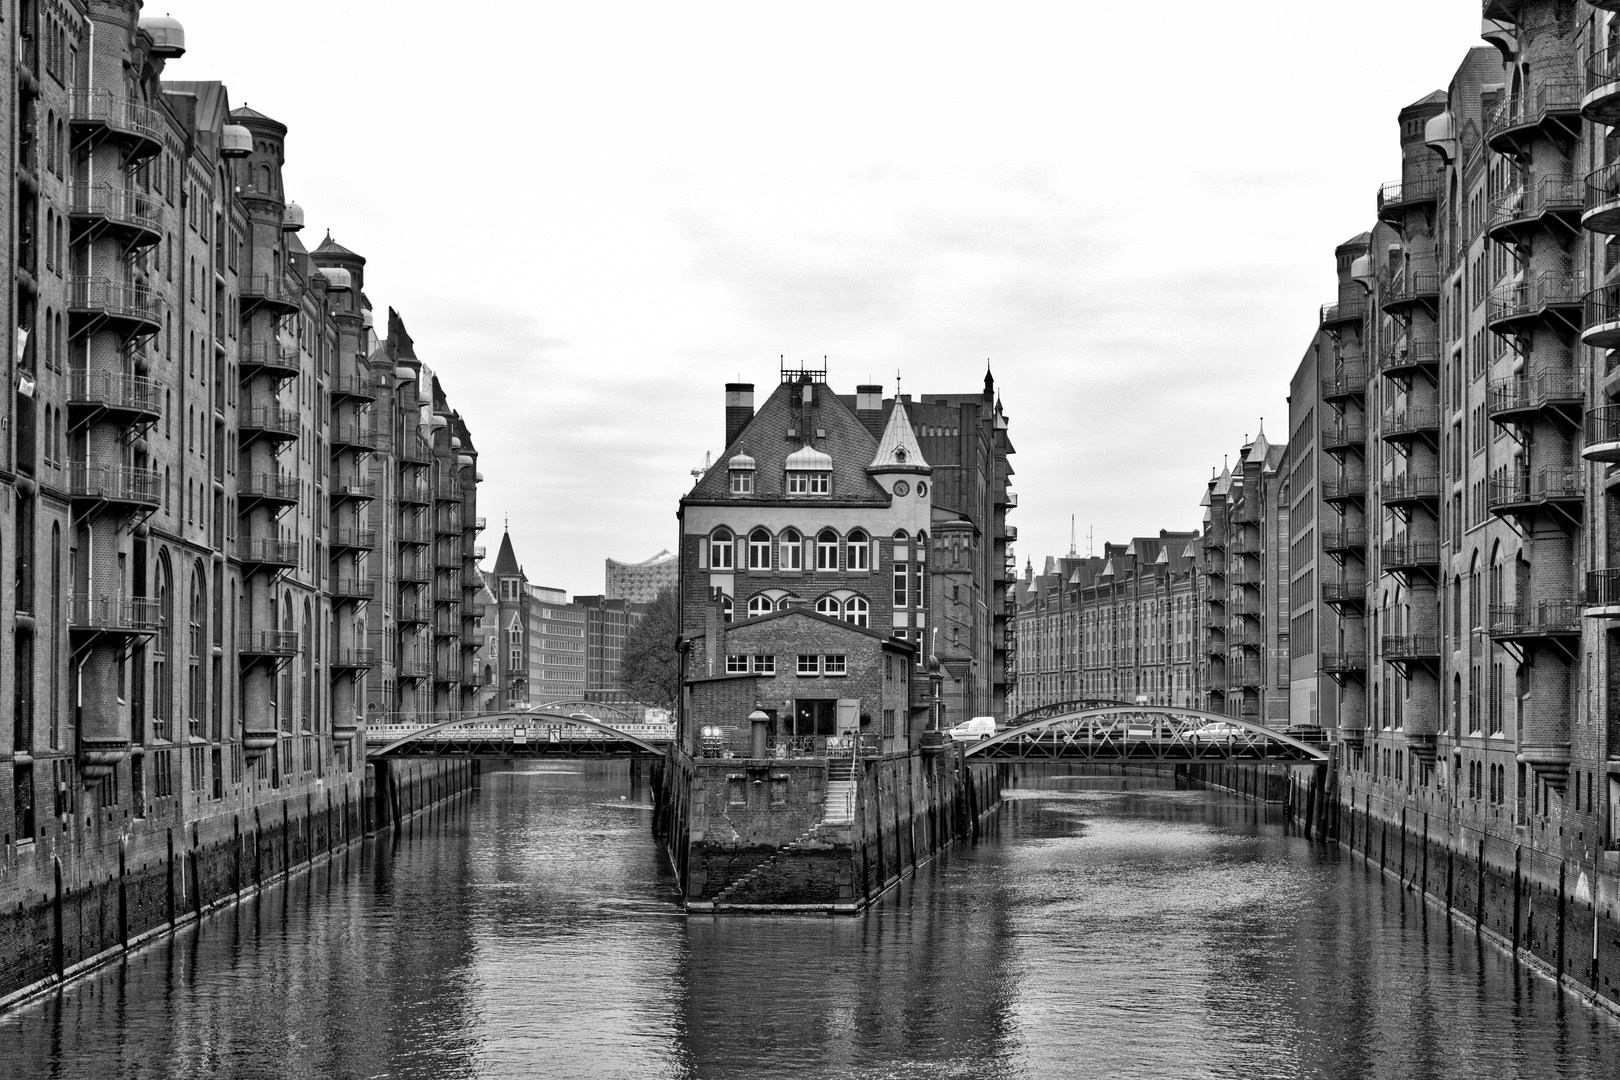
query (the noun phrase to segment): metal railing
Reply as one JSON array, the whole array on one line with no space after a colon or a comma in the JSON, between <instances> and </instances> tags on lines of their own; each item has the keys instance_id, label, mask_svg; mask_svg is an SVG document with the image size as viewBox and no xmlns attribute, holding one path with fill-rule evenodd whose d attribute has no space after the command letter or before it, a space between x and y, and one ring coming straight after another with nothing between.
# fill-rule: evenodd
<instances>
[{"instance_id":1,"label":"metal railing","mask_svg":"<svg viewBox=\"0 0 1620 1080\"><path fill-rule=\"evenodd\" d=\"M1572 77L1544 79L1534 83L1521 96L1504 98L1488 112L1484 126L1484 136L1487 142L1512 129L1539 124L1545 121L1549 115L1578 113L1583 94L1582 81Z\"/></svg>"},{"instance_id":2,"label":"metal railing","mask_svg":"<svg viewBox=\"0 0 1620 1080\"><path fill-rule=\"evenodd\" d=\"M163 220L160 200L138 190L114 186L106 182L94 183L72 183L69 189L70 213L76 216L99 217L114 223L155 233L161 233Z\"/></svg>"},{"instance_id":3,"label":"metal railing","mask_svg":"<svg viewBox=\"0 0 1620 1080\"><path fill-rule=\"evenodd\" d=\"M432 677L432 664L428 661L411 659L398 661L396 665L397 678L419 679Z\"/></svg>"},{"instance_id":4,"label":"metal railing","mask_svg":"<svg viewBox=\"0 0 1620 1080\"><path fill-rule=\"evenodd\" d=\"M1427 367L1438 366L1440 359L1440 346L1436 340L1413 340L1409 338L1405 338L1382 349L1379 359L1379 372L1388 372L1417 367Z\"/></svg>"},{"instance_id":5,"label":"metal railing","mask_svg":"<svg viewBox=\"0 0 1620 1080\"><path fill-rule=\"evenodd\" d=\"M1488 227L1493 229L1512 221L1539 217L1545 214L1558 212L1578 213L1585 207L1585 194L1582 183L1572 177L1545 175L1529 188L1514 186L1500 193L1490 202Z\"/></svg>"},{"instance_id":6,"label":"metal railing","mask_svg":"<svg viewBox=\"0 0 1620 1080\"><path fill-rule=\"evenodd\" d=\"M1611 45L1593 51L1586 61L1584 87L1586 95L1601 89L1609 89L1611 93L1620 91L1620 45ZM1596 2L1593 6L1603 7L1607 5Z\"/></svg>"},{"instance_id":7,"label":"metal railing","mask_svg":"<svg viewBox=\"0 0 1620 1080\"><path fill-rule=\"evenodd\" d=\"M1579 500L1583 498L1585 489L1583 469L1572 466L1546 466L1529 473L1510 473L1504 478L1489 481L1488 505L1492 507L1552 501Z\"/></svg>"},{"instance_id":8,"label":"metal railing","mask_svg":"<svg viewBox=\"0 0 1620 1080\"><path fill-rule=\"evenodd\" d=\"M1381 283L1380 296L1382 304L1386 306L1414 302L1423 298L1438 298L1440 286L1440 276L1437 269L1407 267L1403 266L1397 269Z\"/></svg>"},{"instance_id":9,"label":"metal railing","mask_svg":"<svg viewBox=\"0 0 1620 1080\"><path fill-rule=\"evenodd\" d=\"M1409 473L1382 481L1380 489L1381 498L1386 502L1420 499L1424 500L1437 499L1441 496L1442 482L1438 475L1425 473L1415 474Z\"/></svg>"},{"instance_id":10,"label":"metal railing","mask_svg":"<svg viewBox=\"0 0 1620 1080\"><path fill-rule=\"evenodd\" d=\"M369 600L374 598L376 590L376 581L368 576L358 576L354 577L341 577L333 579L331 589L333 596L346 599L360 599Z\"/></svg>"},{"instance_id":11,"label":"metal railing","mask_svg":"<svg viewBox=\"0 0 1620 1080\"><path fill-rule=\"evenodd\" d=\"M264 368L279 371L287 376L296 375L301 368L300 351L297 346L255 344L244 347L240 355L240 365L244 368Z\"/></svg>"},{"instance_id":12,"label":"metal railing","mask_svg":"<svg viewBox=\"0 0 1620 1080\"><path fill-rule=\"evenodd\" d=\"M333 424L329 430L328 441L333 446L349 446L370 449L375 449L377 445L377 435L372 425L348 421Z\"/></svg>"},{"instance_id":13,"label":"metal railing","mask_svg":"<svg viewBox=\"0 0 1620 1080\"><path fill-rule=\"evenodd\" d=\"M1321 654L1320 669L1329 673L1340 673L1367 670L1367 655L1363 650L1353 652L1325 652Z\"/></svg>"},{"instance_id":14,"label":"metal railing","mask_svg":"<svg viewBox=\"0 0 1620 1080\"><path fill-rule=\"evenodd\" d=\"M1587 572L1585 580L1585 604L1595 606L1611 606L1620 605L1620 569L1607 569Z\"/></svg>"},{"instance_id":15,"label":"metal railing","mask_svg":"<svg viewBox=\"0 0 1620 1080\"><path fill-rule=\"evenodd\" d=\"M1488 299L1487 322L1535 316L1550 308L1577 307L1583 302L1583 281L1578 275L1543 272L1523 281L1500 286L1491 292Z\"/></svg>"},{"instance_id":16,"label":"metal railing","mask_svg":"<svg viewBox=\"0 0 1620 1080\"><path fill-rule=\"evenodd\" d=\"M1440 543L1435 540L1408 540L1403 542L1389 543L1381 545L1381 562L1387 567L1438 566L1440 559Z\"/></svg>"},{"instance_id":17,"label":"metal railing","mask_svg":"<svg viewBox=\"0 0 1620 1080\"><path fill-rule=\"evenodd\" d=\"M400 500L405 503L416 505L426 505L432 502L430 486L421 482L406 480L402 480L400 488Z\"/></svg>"},{"instance_id":18,"label":"metal railing","mask_svg":"<svg viewBox=\"0 0 1620 1080\"><path fill-rule=\"evenodd\" d=\"M103 278L75 277L68 281L68 306L70 310L117 317L157 324L162 322L164 308L161 296L150 288Z\"/></svg>"},{"instance_id":19,"label":"metal railing","mask_svg":"<svg viewBox=\"0 0 1620 1080\"><path fill-rule=\"evenodd\" d=\"M1572 634L1581 632L1583 602L1572 599L1558 599L1537 601L1526 605L1494 606L1490 609L1490 634L1496 637L1523 637Z\"/></svg>"},{"instance_id":20,"label":"metal railing","mask_svg":"<svg viewBox=\"0 0 1620 1080\"><path fill-rule=\"evenodd\" d=\"M356 375L354 376L334 376L329 383L329 392L333 398L352 397L374 399L378 390L373 378L366 375Z\"/></svg>"},{"instance_id":21,"label":"metal railing","mask_svg":"<svg viewBox=\"0 0 1620 1080\"><path fill-rule=\"evenodd\" d=\"M1321 489L1324 499L1329 500L1356 498L1365 498L1368 485L1366 477L1334 477L1326 478L1321 481Z\"/></svg>"},{"instance_id":22,"label":"metal railing","mask_svg":"<svg viewBox=\"0 0 1620 1080\"><path fill-rule=\"evenodd\" d=\"M1324 425L1322 437L1323 446L1328 449L1352 447L1364 447L1366 440L1366 429L1363 423L1340 422Z\"/></svg>"},{"instance_id":23,"label":"metal railing","mask_svg":"<svg viewBox=\"0 0 1620 1080\"><path fill-rule=\"evenodd\" d=\"M162 144L164 131L160 113L144 103L121 95L115 95L109 89L75 91L71 100L71 119L74 124L94 123L103 124L115 131L136 136L158 144Z\"/></svg>"},{"instance_id":24,"label":"metal railing","mask_svg":"<svg viewBox=\"0 0 1620 1080\"><path fill-rule=\"evenodd\" d=\"M298 562L298 543L294 540L285 540L274 538L248 538L239 538L236 548L236 556L239 562L293 566Z\"/></svg>"},{"instance_id":25,"label":"metal railing","mask_svg":"<svg viewBox=\"0 0 1620 1080\"><path fill-rule=\"evenodd\" d=\"M238 653L245 655L294 656L298 647L298 634L294 631L264 630L246 629L239 634Z\"/></svg>"},{"instance_id":26,"label":"metal railing","mask_svg":"<svg viewBox=\"0 0 1620 1080\"><path fill-rule=\"evenodd\" d=\"M291 305L296 302L297 290L295 285L285 274L277 273L243 274L239 279L239 291L244 300L254 300Z\"/></svg>"},{"instance_id":27,"label":"metal railing","mask_svg":"<svg viewBox=\"0 0 1620 1080\"><path fill-rule=\"evenodd\" d=\"M161 416L162 389L156 381L146 377L108 372L74 372L70 379L69 396L70 404L86 405Z\"/></svg>"},{"instance_id":28,"label":"metal railing","mask_svg":"<svg viewBox=\"0 0 1620 1080\"><path fill-rule=\"evenodd\" d=\"M1346 577L1344 578L1324 578L1321 582L1321 588L1324 601L1331 602L1346 602L1361 601L1365 599L1367 584L1365 577Z\"/></svg>"},{"instance_id":29,"label":"metal railing","mask_svg":"<svg viewBox=\"0 0 1620 1080\"><path fill-rule=\"evenodd\" d=\"M75 498L135 503L156 506L161 502L163 490L163 477L157 470L118 465L92 465L78 463L71 465L69 480L70 493Z\"/></svg>"},{"instance_id":30,"label":"metal railing","mask_svg":"<svg viewBox=\"0 0 1620 1080\"><path fill-rule=\"evenodd\" d=\"M377 650L368 648L333 649L331 664L333 668L367 669L377 666L378 658Z\"/></svg>"},{"instance_id":31,"label":"metal railing","mask_svg":"<svg viewBox=\"0 0 1620 1080\"><path fill-rule=\"evenodd\" d=\"M334 475L329 483L332 496L342 498L356 498L371 499L376 497L377 483L374 479L348 476Z\"/></svg>"},{"instance_id":32,"label":"metal railing","mask_svg":"<svg viewBox=\"0 0 1620 1080\"><path fill-rule=\"evenodd\" d=\"M1369 375L1366 365L1357 364L1344 366L1332 374L1323 376L1321 380L1321 394L1326 399L1364 394Z\"/></svg>"},{"instance_id":33,"label":"metal railing","mask_svg":"<svg viewBox=\"0 0 1620 1080\"><path fill-rule=\"evenodd\" d=\"M241 474L238 480L238 498L261 499L272 499L281 501L296 502L300 495L300 484L298 479L292 475L258 472Z\"/></svg>"},{"instance_id":34,"label":"metal railing","mask_svg":"<svg viewBox=\"0 0 1620 1080\"><path fill-rule=\"evenodd\" d=\"M239 411L238 426L240 431L254 431L291 437L297 437L300 433L299 415L296 411L283 409L279 406L256 406Z\"/></svg>"},{"instance_id":35,"label":"metal railing","mask_svg":"<svg viewBox=\"0 0 1620 1080\"><path fill-rule=\"evenodd\" d=\"M1441 179L1438 173L1406 180L1387 182L1380 186L1377 197L1377 212L1381 214L1411 204L1434 201L1438 198L1441 187Z\"/></svg>"},{"instance_id":36,"label":"metal railing","mask_svg":"<svg viewBox=\"0 0 1620 1080\"><path fill-rule=\"evenodd\" d=\"M1349 299L1322 305L1318 315L1322 325L1362 321L1366 313L1366 303L1364 298L1354 297Z\"/></svg>"},{"instance_id":37,"label":"metal railing","mask_svg":"<svg viewBox=\"0 0 1620 1080\"><path fill-rule=\"evenodd\" d=\"M1322 529L1321 536L1322 547L1325 551L1363 549L1366 547L1367 533L1366 529L1342 528Z\"/></svg>"},{"instance_id":38,"label":"metal railing","mask_svg":"<svg viewBox=\"0 0 1620 1080\"><path fill-rule=\"evenodd\" d=\"M162 622L161 610L156 599L148 598L122 598L105 595L87 596L75 593L69 596L70 626L87 630L155 631L161 628Z\"/></svg>"},{"instance_id":39,"label":"metal railing","mask_svg":"<svg viewBox=\"0 0 1620 1080\"><path fill-rule=\"evenodd\" d=\"M1438 406L1410 406L1404 409L1390 409L1383 414L1381 433L1386 437L1418 434L1431 431L1437 431L1441 425L1441 412Z\"/></svg>"},{"instance_id":40,"label":"metal railing","mask_svg":"<svg viewBox=\"0 0 1620 1080\"><path fill-rule=\"evenodd\" d=\"M330 530L329 543L330 548L374 549L376 544L376 534L373 530L348 527L335 527Z\"/></svg>"},{"instance_id":41,"label":"metal railing","mask_svg":"<svg viewBox=\"0 0 1620 1080\"><path fill-rule=\"evenodd\" d=\"M1532 369L1525 377L1494 381L1489 388L1487 410L1492 415L1504 412L1533 410L1559 402L1579 402L1585 397L1574 373L1570 371L1550 372Z\"/></svg>"},{"instance_id":42,"label":"metal railing","mask_svg":"<svg viewBox=\"0 0 1620 1080\"><path fill-rule=\"evenodd\" d=\"M1386 659L1415 659L1438 658L1440 652L1439 635L1430 633L1428 634L1386 635L1381 638L1381 654Z\"/></svg>"}]
</instances>

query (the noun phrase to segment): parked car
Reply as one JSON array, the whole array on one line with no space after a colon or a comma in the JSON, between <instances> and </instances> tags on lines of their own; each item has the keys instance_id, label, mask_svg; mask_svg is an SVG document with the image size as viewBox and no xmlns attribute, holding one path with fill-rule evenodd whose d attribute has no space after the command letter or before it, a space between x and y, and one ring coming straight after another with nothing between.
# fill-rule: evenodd
<instances>
[{"instance_id":1,"label":"parked car","mask_svg":"<svg viewBox=\"0 0 1620 1080\"><path fill-rule=\"evenodd\" d=\"M1185 738L1194 741L1213 741L1230 742L1245 735L1247 730L1235 724L1220 722L1212 722L1187 732Z\"/></svg>"},{"instance_id":2,"label":"parked car","mask_svg":"<svg viewBox=\"0 0 1620 1080\"><path fill-rule=\"evenodd\" d=\"M994 717L983 716L970 719L954 726L949 731L951 739L958 742L978 741L989 738L996 734L997 726Z\"/></svg>"}]
</instances>

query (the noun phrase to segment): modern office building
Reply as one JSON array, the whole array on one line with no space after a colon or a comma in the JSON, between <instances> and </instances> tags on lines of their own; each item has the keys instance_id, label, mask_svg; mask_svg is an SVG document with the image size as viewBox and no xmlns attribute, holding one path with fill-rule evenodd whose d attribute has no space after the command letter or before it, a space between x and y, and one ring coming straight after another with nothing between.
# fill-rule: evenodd
<instances>
[{"instance_id":1,"label":"modern office building","mask_svg":"<svg viewBox=\"0 0 1620 1080\"><path fill-rule=\"evenodd\" d=\"M648 559L635 563L622 562L611 558L605 559L605 597L610 600L620 600L631 603L650 603L663 589L675 589L678 570L677 558L666 549Z\"/></svg>"}]
</instances>

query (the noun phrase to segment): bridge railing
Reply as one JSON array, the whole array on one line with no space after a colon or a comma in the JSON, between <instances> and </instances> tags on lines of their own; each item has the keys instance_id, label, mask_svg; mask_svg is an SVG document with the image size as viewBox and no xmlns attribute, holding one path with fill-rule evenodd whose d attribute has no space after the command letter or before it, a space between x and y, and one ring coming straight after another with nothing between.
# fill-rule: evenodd
<instances>
[{"instance_id":1,"label":"bridge railing","mask_svg":"<svg viewBox=\"0 0 1620 1080\"><path fill-rule=\"evenodd\" d=\"M514 722L507 720L488 722L472 719L453 724L433 733L431 739L438 742L464 742L497 740L514 741L521 737L527 741L544 741L553 737L570 740L613 740L614 734L589 725L572 723L562 718L549 718L541 715L528 722ZM434 724L408 723L374 723L366 725L366 743L388 744L438 726ZM674 740L674 724L626 724L610 724L615 731L650 742L666 742Z\"/></svg>"}]
</instances>

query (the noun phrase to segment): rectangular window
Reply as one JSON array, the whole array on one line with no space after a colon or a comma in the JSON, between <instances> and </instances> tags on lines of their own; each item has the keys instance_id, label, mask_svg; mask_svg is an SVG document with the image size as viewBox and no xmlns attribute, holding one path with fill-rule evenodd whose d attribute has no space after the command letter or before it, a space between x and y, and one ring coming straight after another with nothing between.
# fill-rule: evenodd
<instances>
[{"instance_id":1,"label":"rectangular window","mask_svg":"<svg viewBox=\"0 0 1620 1080\"><path fill-rule=\"evenodd\" d=\"M816 473L810 475L810 494L817 494L824 495L830 493L830 473Z\"/></svg>"},{"instance_id":2,"label":"rectangular window","mask_svg":"<svg viewBox=\"0 0 1620 1080\"><path fill-rule=\"evenodd\" d=\"M727 656L726 668L727 674L749 673L749 656L745 654L733 654Z\"/></svg>"},{"instance_id":3,"label":"rectangular window","mask_svg":"<svg viewBox=\"0 0 1620 1080\"><path fill-rule=\"evenodd\" d=\"M754 658L754 673L774 676L776 672L775 658L774 654L756 654Z\"/></svg>"},{"instance_id":4,"label":"rectangular window","mask_svg":"<svg viewBox=\"0 0 1620 1080\"><path fill-rule=\"evenodd\" d=\"M746 470L736 470L731 472L731 492L735 494L751 494L753 490L753 472Z\"/></svg>"},{"instance_id":5,"label":"rectangular window","mask_svg":"<svg viewBox=\"0 0 1620 1080\"><path fill-rule=\"evenodd\" d=\"M828 654L823 657L823 673L828 676L843 676L847 674L845 654Z\"/></svg>"},{"instance_id":6,"label":"rectangular window","mask_svg":"<svg viewBox=\"0 0 1620 1080\"><path fill-rule=\"evenodd\" d=\"M804 473L789 473L787 477L787 493L791 495L800 495L809 493L809 475Z\"/></svg>"},{"instance_id":7,"label":"rectangular window","mask_svg":"<svg viewBox=\"0 0 1620 1080\"><path fill-rule=\"evenodd\" d=\"M908 569L903 563L895 567L893 577L893 607L900 608L907 606L908 580Z\"/></svg>"},{"instance_id":8,"label":"rectangular window","mask_svg":"<svg viewBox=\"0 0 1620 1080\"><path fill-rule=\"evenodd\" d=\"M820 673L819 656L812 654L799 654L797 658L797 676L815 676Z\"/></svg>"}]
</instances>

